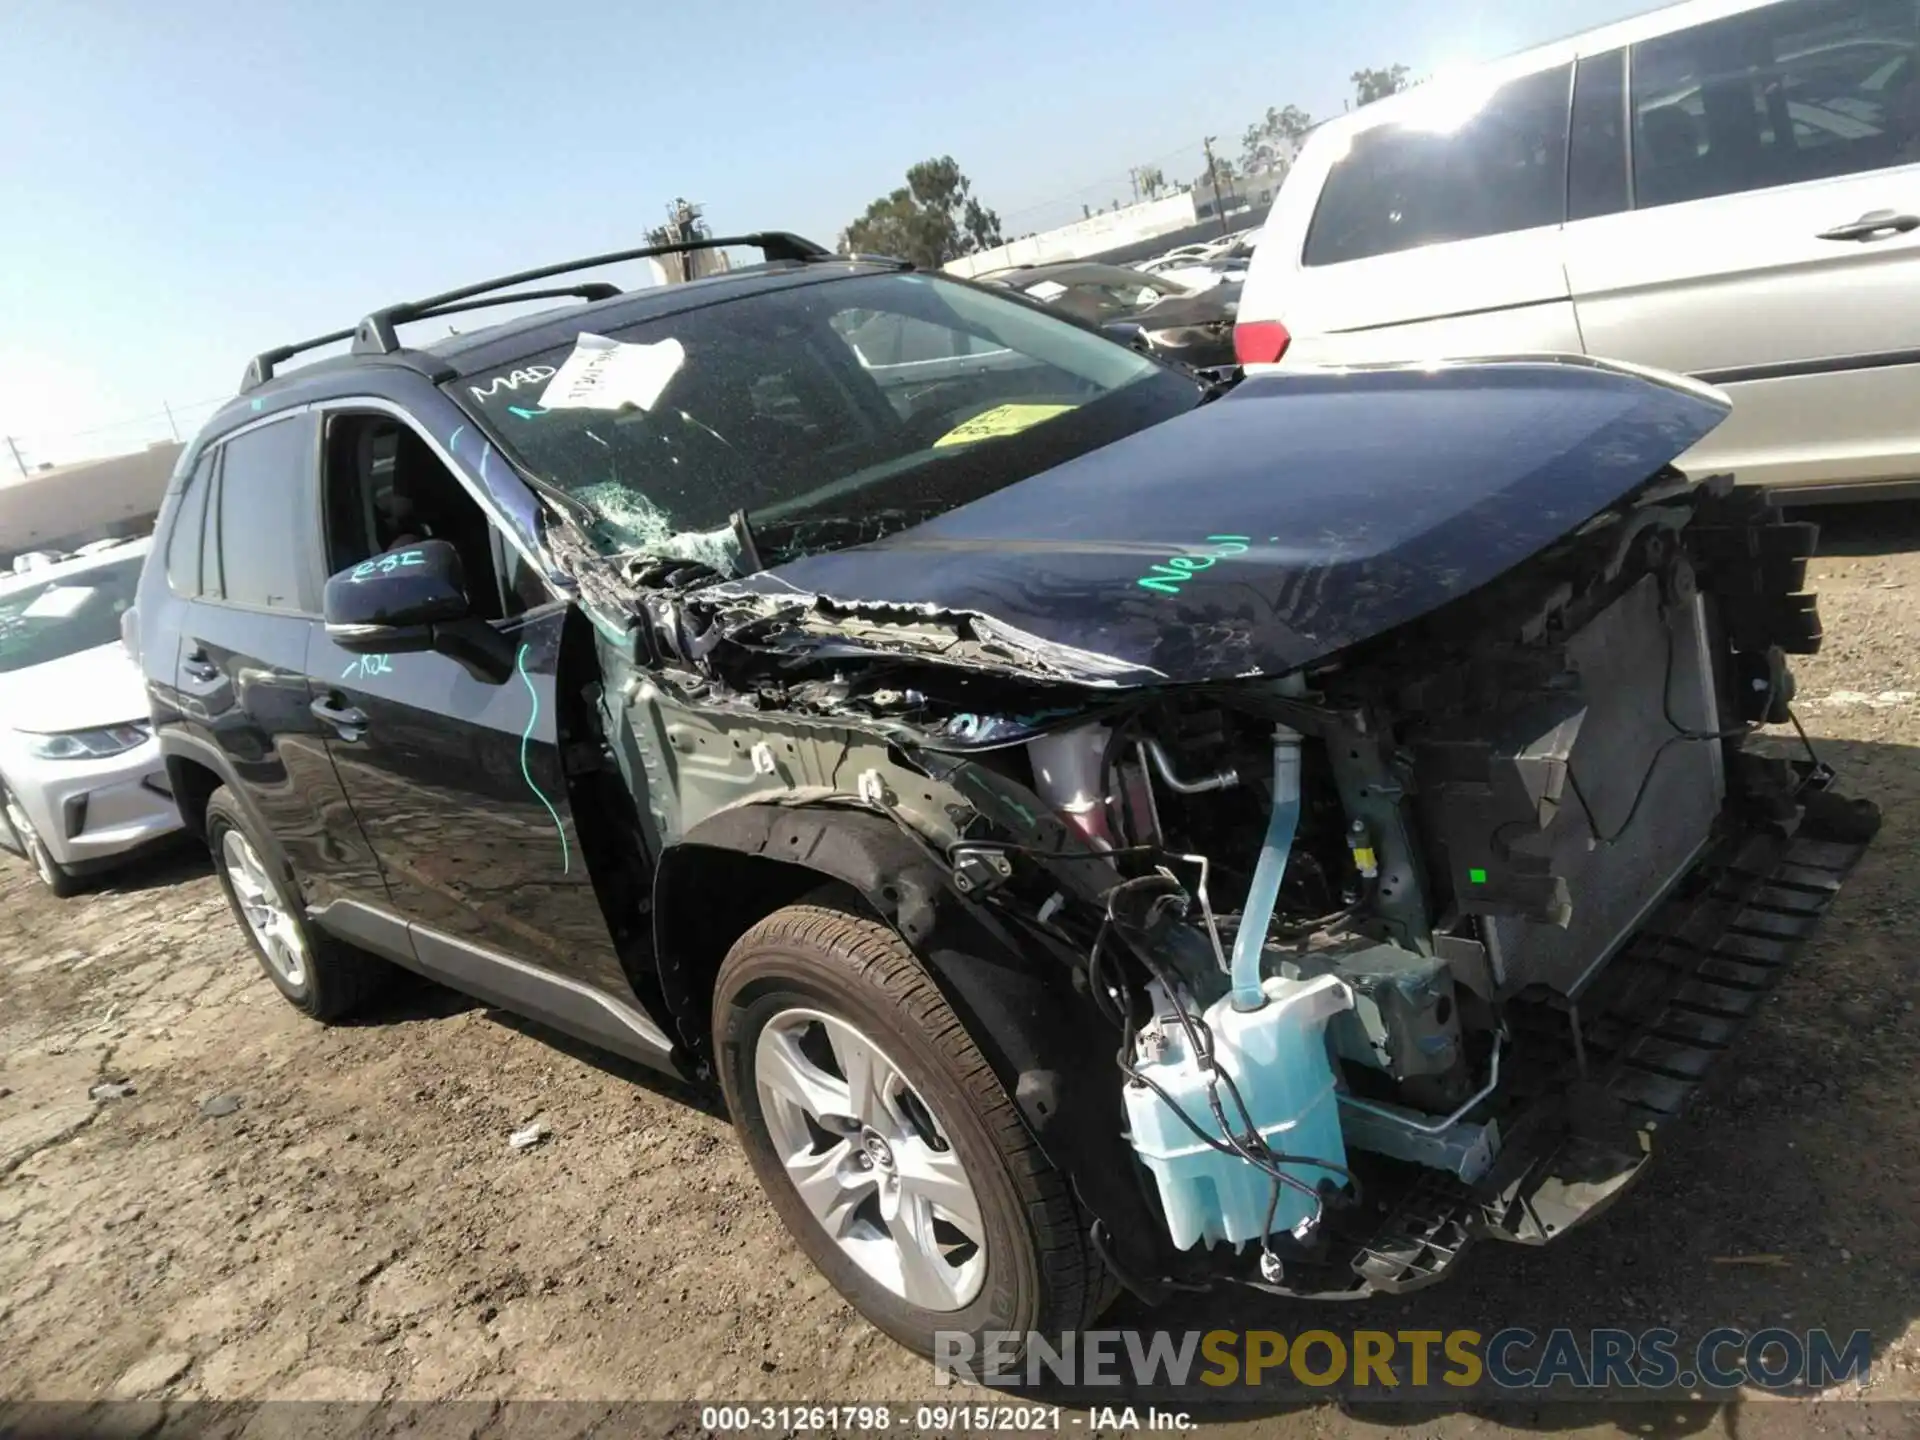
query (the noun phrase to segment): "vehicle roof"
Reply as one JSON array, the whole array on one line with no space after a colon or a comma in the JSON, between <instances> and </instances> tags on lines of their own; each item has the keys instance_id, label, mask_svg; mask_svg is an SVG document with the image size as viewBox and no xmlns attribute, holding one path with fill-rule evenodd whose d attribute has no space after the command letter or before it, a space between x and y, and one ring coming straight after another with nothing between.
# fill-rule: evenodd
<instances>
[{"instance_id":1,"label":"vehicle roof","mask_svg":"<svg viewBox=\"0 0 1920 1440\"><path fill-rule=\"evenodd\" d=\"M11 594L23 589L74 576L128 559L143 556L151 549L152 537L148 535L82 556L72 557L16 574L11 572L0 573L0 595Z\"/></svg>"},{"instance_id":2,"label":"vehicle roof","mask_svg":"<svg viewBox=\"0 0 1920 1440\"><path fill-rule=\"evenodd\" d=\"M273 406L272 401L323 376L395 367L426 374L437 380L460 378L572 340L582 330L611 330L760 294L859 276L901 273L900 263L877 259L836 257L808 262L784 261L743 267L688 282L629 290L608 299L549 308L386 354L345 354L285 368L257 387L228 402L207 422L209 431L232 428L227 422Z\"/></svg>"}]
</instances>

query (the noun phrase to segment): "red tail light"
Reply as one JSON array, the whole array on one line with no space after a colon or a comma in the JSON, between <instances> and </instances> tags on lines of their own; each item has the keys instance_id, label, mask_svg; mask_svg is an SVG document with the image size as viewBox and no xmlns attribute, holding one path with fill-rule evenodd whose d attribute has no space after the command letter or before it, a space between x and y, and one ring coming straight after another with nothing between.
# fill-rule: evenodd
<instances>
[{"instance_id":1,"label":"red tail light","mask_svg":"<svg viewBox=\"0 0 1920 1440\"><path fill-rule=\"evenodd\" d=\"M1239 323L1234 329L1234 343L1236 358L1242 365L1275 363L1280 360L1288 348L1291 337L1284 325L1276 321L1249 321Z\"/></svg>"}]
</instances>

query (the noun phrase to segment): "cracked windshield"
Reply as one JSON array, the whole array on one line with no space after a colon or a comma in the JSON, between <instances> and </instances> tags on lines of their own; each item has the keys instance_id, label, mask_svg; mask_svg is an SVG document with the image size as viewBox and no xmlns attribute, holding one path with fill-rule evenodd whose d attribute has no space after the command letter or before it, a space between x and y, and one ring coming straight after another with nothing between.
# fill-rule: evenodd
<instances>
[{"instance_id":1,"label":"cracked windshield","mask_svg":"<svg viewBox=\"0 0 1920 1440\"><path fill-rule=\"evenodd\" d=\"M798 554L873 541L1195 405L1203 392L1196 383L1073 324L962 285L902 273L790 287L743 305L722 301L561 346L458 381L448 387L523 468L577 501L597 543L610 555L690 559L731 575Z\"/></svg>"}]
</instances>

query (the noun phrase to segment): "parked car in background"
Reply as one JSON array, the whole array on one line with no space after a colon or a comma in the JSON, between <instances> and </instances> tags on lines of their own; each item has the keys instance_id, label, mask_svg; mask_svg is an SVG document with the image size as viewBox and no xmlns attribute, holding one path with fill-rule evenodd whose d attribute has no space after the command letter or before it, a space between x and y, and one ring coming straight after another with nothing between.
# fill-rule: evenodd
<instances>
[{"instance_id":1,"label":"parked car in background","mask_svg":"<svg viewBox=\"0 0 1920 1440\"><path fill-rule=\"evenodd\" d=\"M1110 331L1115 337L1167 359L1198 368L1226 367L1235 364L1232 333L1241 287L1228 283L1197 290L1166 276L1150 276L1125 267L1086 262L1020 267L986 274L977 278L1004 286Z\"/></svg>"},{"instance_id":2,"label":"parked car in background","mask_svg":"<svg viewBox=\"0 0 1920 1440\"><path fill-rule=\"evenodd\" d=\"M21 575L0 578L0 846L28 858L42 882L59 895L73 894L87 877L170 839L181 826L149 719L149 704L139 669L122 642L122 621L133 605L149 539L86 548L86 554L37 566Z\"/></svg>"},{"instance_id":3,"label":"parked car in background","mask_svg":"<svg viewBox=\"0 0 1920 1440\"><path fill-rule=\"evenodd\" d=\"M1920 10L1909 0L1693 0L1519 55L1459 79L1433 82L1331 121L1314 131L1276 201L1242 299L1238 353L1249 365L1299 367L1528 351L1580 351L1693 375L1727 391L1733 415L1679 463L1694 473L1725 472L1805 498L1863 498L1920 491Z\"/></svg>"},{"instance_id":4,"label":"parked car in background","mask_svg":"<svg viewBox=\"0 0 1920 1440\"><path fill-rule=\"evenodd\" d=\"M1144 273L1153 274L1165 269L1183 266L1192 266L1203 261L1212 247L1208 242L1198 242L1179 246L1140 262L1132 267L1140 270Z\"/></svg>"},{"instance_id":5,"label":"parked car in background","mask_svg":"<svg viewBox=\"0 0 1920 1440\"><path fill-rule=\"evenodd\" d=\"M1248 265L1245 260L1216 260L1212 261L1188 261L1167 265L1151 272L1153 278L1173 281L1190 290L1198 291L1220 285L1241 285L1247 277Z\"/></svg>"}]
</instances>

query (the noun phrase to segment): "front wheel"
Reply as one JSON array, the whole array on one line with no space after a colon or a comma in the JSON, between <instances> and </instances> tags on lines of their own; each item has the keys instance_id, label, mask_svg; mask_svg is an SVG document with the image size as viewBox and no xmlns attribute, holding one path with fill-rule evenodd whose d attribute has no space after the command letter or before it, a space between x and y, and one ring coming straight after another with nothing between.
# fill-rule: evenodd
<instances>
[{"instance_id":1,"label":"front wheel","mask_svg":"<svg viewBox=\"0 0 1920 1440\"><path fill-rule=\"evenodd\" d=\"M937 1332L1056 1332L1089 1324L1112 1293L1066 1182L1039 1150L981 1052L902 939L876 919L828 906L803 904L778 911L743 934L724 962L716 984L713 1036L726 1100L750 1162L781 1219L822 1273L870 1321L907 1347L931 1356Z\"/></svg>"}]
</instances>

